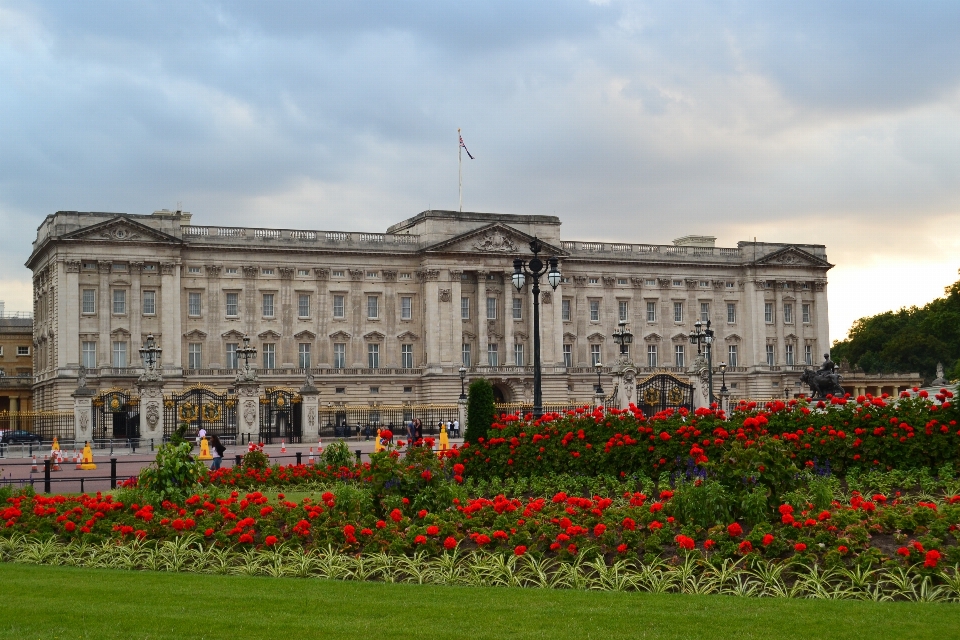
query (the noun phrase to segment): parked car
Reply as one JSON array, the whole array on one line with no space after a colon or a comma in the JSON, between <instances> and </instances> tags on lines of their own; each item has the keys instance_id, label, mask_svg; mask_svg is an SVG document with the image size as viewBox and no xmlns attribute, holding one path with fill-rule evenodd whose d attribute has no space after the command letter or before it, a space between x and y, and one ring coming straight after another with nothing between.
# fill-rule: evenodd
<instances>
[{"instance_id":1,"label":"parked car","mask_svg":"<svg viewBox=\"0 0 960 640\"><path fill-rule=\"evenodd\" d=\"M4 431L0 437L0 443L8 444L15 443L41 443L41 437L37 434L26 431L18 430L14 430L12 431Z\"/></svg>"}]
</instances>

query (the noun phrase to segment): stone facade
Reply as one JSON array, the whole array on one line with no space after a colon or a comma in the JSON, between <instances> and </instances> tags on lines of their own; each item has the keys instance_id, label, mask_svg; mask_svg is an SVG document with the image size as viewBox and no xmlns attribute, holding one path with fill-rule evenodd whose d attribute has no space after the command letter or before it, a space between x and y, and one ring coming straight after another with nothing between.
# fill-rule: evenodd
<instances>
[{"instance_id":1,"label":"stone facade","mask_svg":"<svg viewBox=\"0 0 960 640\"><path fill-rule=\"evenodd\" d=\"M0 313L0 413L9 412L14 413L32 410L32 396L34 341L31 317L3 317Z\"/></svg>"},{"instance_id":2,"label":"stone facade","mask_svg":"<svg viewBox=\"0 0 960 640\"><path fill-rule=\"evenodd\" d=\"M425 211L380 233L194 226L189 213L161 211L150 215L62 212L48 216L41 225L27 265L35 275L35 403L42 409L72 409L79 368L86 365L90 388L134 388L141 369L137 350L151 333L161 345L165 394L200 382L223 390L234 385L236 361L232 354L246 334L258 349L257 364L262 385L298 387L313 374L320 404L454 403L460 392L459 368L466 359L470 377L488 376L506 402L532 399L533 333L530 285L520 294L510 285L513 258L530 255L528 244L535 235L545 244L544 254L559 256L563 281L555 291L543 282L541 319L544 401L590 401L596 379L593 358L613 365L619 351L610 336L623 316L635 336L631 355L640 373L663 369L685 374L697 354L687 337L697 319L709 317L716 332L714 365L727 360L726 382L734 397L771 397L791 391L807 360L817 367L828 345L827 261L824 246L747 242L728 248L715 247L712 237L688 236L668 245L570 241L561 239L558 217Z\"/></svg>"}]
</instances>

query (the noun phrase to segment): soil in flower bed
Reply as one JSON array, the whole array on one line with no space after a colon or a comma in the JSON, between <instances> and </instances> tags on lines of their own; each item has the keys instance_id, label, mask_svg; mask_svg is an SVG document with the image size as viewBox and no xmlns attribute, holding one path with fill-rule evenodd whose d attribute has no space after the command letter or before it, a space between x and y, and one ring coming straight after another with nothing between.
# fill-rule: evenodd
<instances>
[{"instance_id":1,"label":"soil in flower bed","mask_svg":"<svg viewBox=\"0 0 960 640\"><path fill-rule=\"evenodd\" d=\"M950 638L960 624L960 609L954 605L761 599L675 595L631 594L479 588L444 588L416 585L256 578L0 564L0 582L4 605L0 609L0 638L30 638L163 639L198 638L231 640L276 637L360 637L373 634L381 638L637 638L687 639L768 638L807 640L822 637L857 640L861 638Z\"/></svg>"}]
</instances>

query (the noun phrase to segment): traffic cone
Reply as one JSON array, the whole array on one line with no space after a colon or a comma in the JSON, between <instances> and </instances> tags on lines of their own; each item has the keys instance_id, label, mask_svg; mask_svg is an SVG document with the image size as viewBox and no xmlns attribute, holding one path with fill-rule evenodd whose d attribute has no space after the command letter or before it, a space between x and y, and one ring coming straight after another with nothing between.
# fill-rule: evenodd
<instances>
[{"instance_id":1,"label":"traffic cone","mask_svg":"<svg viewBox=\"0 0 960 640\"><path fill-rule=\"evenodd\" d=\"M310 447L309 452L309 464L313 465L314 463L314 454L313 449L314 448Z\"/></svg>"},{"instance_id":2,"label":"traffic cone","mask_svg":"<svg viewBox=\"0 0 960 640\"><path fill-rule=\"evenodd\" d=\"M318 440L318 445L317 449L318 455L322 448L322 440Z\"/></svg>"},{"instance_id":3,"label":"traffic cone","mask_svg":"<svg viewBox=\"0 0 960 640\"><path fill-rule=\"evenodd\" d=\"M61 471L60 463L62 459L61 451L58 449L52 459L52 471Z\"/></svg>"},{"instance_id":4,"label":"traffic cone","mask_svg":"<svg viewBox=\"0 0 960 640\"><path fill-rule=\"evenodd\" d=\"M82 469L81 464L81 457L79 453L77 453L75 457L75 464L76 464L75 468L76 470L80 470Z\"/></svg>"},{"instance_id":5,"label":"traffic cone","mask_svg":"<svg viewBox=\"0 0 960 640\"><path fill-rule=\"evenodd\" d=\"M31 473L37 473L38 471L36 456L34 455L32 459L32 464Z\"/></svg>"},{"instance_id":6,"label":"traffic cone","mask_svg":"<svg viewBox=\"0 0 960 640\"><path fill-rule=\"evenodd\" d=\"M281 443L281 447L280 452L282 453L286 453L285 440L282 439Z\"/></svg>"}]
</instances>

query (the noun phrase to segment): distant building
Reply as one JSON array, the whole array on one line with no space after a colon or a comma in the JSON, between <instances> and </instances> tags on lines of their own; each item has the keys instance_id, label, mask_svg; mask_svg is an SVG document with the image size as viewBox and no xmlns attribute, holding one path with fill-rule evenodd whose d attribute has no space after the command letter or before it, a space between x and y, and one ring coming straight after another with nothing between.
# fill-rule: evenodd
<instances>
[{"instance_id":1,"label":"distant building","mask_svg":"<svg viewBox=\"0 0 960 640\"><path fill-rule=\"evenodd\" d=\"M35 308L35 402L44 409L68 409L82 364L91 388L134 388L139 370L138 350L148 333L156 336L163 349L162 362L168 393L199 382L224 390L234 381L238 346L247 335L258 350L257 363L264 386L299 386L307 373L314 375L322 404L451 403L460 393L459 367L493 380L498 397L509 402L532 399L532 322L530 285L519 294L509 282L515 256L530 257L528 242L536 235L546 244L545 253L559 257L563 280L555 292L545 283L541 310L545 401L590 401L596 381L593 363L613 364L619 351L610 336L622 318L636 335L630 355L643 371L687 372L697 353L687 338L696 320L711 320L716 334L713 364L728 363L726 382L734 398L792 395L803 367L818 366L828 345L827 257L823 245L741 242L735 247L717 247L711 236L686 236L669 245L564 240L558 217L426 211L392 226L385 233L298 230L193 225L190 213L159 211L149 215L59 211L42 222L27 265L33 272Z\"/></svg>"},{"instance_id":2,"label":"distant building","mask_svg":"<svg viewBox=\"0 0 960 640\"><path fill-rule=\"evenodd\" d=\"M30 411L32 406L33 362L33 324L29 314L14 314L14 317L6 317L2 309L4 303L0 302L0 413Z\"/></svg>"}]
</instances>

